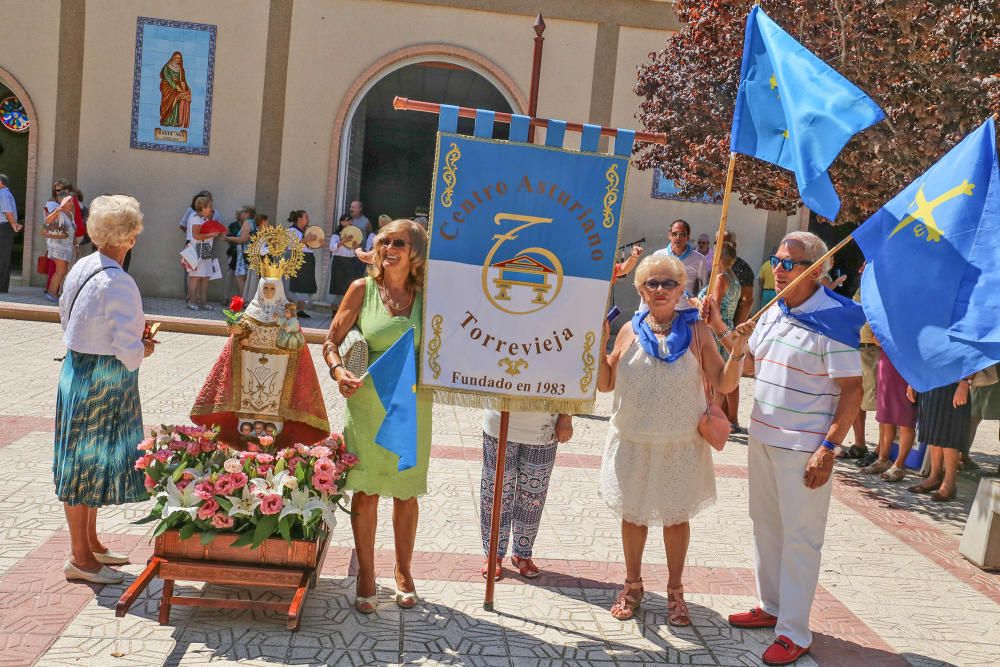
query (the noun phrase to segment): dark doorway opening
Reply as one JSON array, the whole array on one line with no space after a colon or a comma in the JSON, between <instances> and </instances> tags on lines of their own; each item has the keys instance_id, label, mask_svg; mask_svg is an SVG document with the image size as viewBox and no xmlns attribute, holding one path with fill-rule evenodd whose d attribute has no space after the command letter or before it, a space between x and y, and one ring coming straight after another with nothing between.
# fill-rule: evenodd
<instances>
[{"instance_id":1,"label":"dark doorway opening","mask_svg":"<svg viewBox=\"0 0 1000 667\"><path fill-rule=\"evenodd\" d=\"M15 132L0 124L0 173L7 175L10 181L9 188L17 204L17 220L23 224L25 217L25 211L27 187L29 133L33 130ZM25 234L32 233L26 228L23 232L15 235L11 269L11 276L20 275L23 265L23 251ZM16 95L7 87L0 82L0 103L12 98L17 101Z\"/></svg>"},{"instance_id":2,"label":"dark doorway opening","mask_svg":"<svg viewBox=\"0 0 1000 667\"><path fill-rule=\"evenodd\" d=\"M510 113L512 109L506 99L492 83L477 73L455 64L442 62L427 62L406 66L387 74L364 96L351 121L346 201L361 199L367 216L373 221L382 213L394 218L413 217L416 207L429 208L438 117L433 114L393 110L392 99L397 96L438 103L486 109ZM508 139L508 125L496 124L493 135L494 139ZM472 134L474 120L459 119L459 133Z\"/></svg>"}]
</instances>

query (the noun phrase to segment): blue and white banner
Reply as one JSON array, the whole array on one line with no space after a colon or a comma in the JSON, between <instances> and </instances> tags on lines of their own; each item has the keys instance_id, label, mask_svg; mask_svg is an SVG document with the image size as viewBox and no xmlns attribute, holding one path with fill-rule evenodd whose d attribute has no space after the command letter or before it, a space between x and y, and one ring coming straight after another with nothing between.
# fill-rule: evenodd
<instances>
[{"instance_id":1,"label":"blue and white banner","mask_svg":"<svg viewBox=\"0 0 1000 667\"><path fill-rule=\"evenodd\" d=\"M620 155L564 150L551 144L562 141L560 128L549 126L547 147L439 132L431 214L429 254L426 279L420 385L434 391L435 401L508 410L579 412L591 409L595 394L600 340L617 248L632 138L619 139ZM584 134L584 147L597 146L593 128ZM512 137L527 126L512 126Z\"/></svg>"}]
</instances>

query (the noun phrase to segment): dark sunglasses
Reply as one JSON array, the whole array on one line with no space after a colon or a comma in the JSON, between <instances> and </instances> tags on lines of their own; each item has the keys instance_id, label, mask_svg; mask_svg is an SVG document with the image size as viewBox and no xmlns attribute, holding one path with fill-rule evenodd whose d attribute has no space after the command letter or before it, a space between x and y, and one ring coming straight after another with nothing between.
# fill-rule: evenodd
<instances>
[{"instance_id":1,"label":"dark sunglasses","mask_svg":"<svg viewBox=\"0 0 1000 667\"><path fill-rule=\"evenodd\" d=\"M671 279L660 281L653 279L644 281L643 286L650 291L655 291L659 288L666 290L670 290L674 289L679 285L678 281Z\"/></svg>"},{"instance_id":2,"label":"dark sunglasses","mask_svg":"<svg viewBox=\"0 0 1000 667\"><path fill-rule=\"evenodd\" d=\"M409 242L402 239L393 239L383 238L378 240L378 246L388 246L390 245L395 248L403 248L409 245Z\"/></svg>"},{"instance_id":3,"label":"dark sunglasses","mask_svg":"<svg viewBox=\"0 0 1000 667\"><path fill-rule=\"evenodd\" d=\"M809 266L813 263L812 262L806 261L798 261L787 258L781 259L776 256L772 255L769 259L771 265L773 269L778 267L779 265L786 271L792 271L796 265Z\"/></svg>"}]
</instances>

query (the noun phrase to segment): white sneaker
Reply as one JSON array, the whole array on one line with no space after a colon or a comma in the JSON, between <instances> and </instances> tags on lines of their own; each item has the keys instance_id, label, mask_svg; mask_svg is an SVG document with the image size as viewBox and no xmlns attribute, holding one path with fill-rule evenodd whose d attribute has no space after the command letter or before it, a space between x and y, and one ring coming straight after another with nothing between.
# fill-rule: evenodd
<instances>
[{"instance_id":1,"label":"white sneaker","mask_svg":"<svg viewBox=\"0 0 1000 667\"><path fill-rule=\"evenodd\" d=\"M91 583L104 584L115 584L122 583L125 577L124 573L116 571L104 566L96 573L83 570L73 565L70 560L66 560L63 569L66 580L83 580Z\"/></svg>"},{"instance_id":2,"label":"white sneaker","mask_svg":"<svg viewBox=\"0 0 1000 667\"><path fill-rule=\"evenodd\" d=\"M129 563L129 557L126 555L120 554L108 549L105 553L92 552L96 560L100 563L108 565L123 565Z\"/></svg>"},{"instance_id":3,"label":"white sneaker","mask_svg":"<svg viewBox=\"0 0 1000 667\"><path fill-rule=\"evenodd\" d=\"M195 311L197 311L201 309L195 304L191 303L187 303L186 307L190 310Z\"/></svg>"}]
</instances>

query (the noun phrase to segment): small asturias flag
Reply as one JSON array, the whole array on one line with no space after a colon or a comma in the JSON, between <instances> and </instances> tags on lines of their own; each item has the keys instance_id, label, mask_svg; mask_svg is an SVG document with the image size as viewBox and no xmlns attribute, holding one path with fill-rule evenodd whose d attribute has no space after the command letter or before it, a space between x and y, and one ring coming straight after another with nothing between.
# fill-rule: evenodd
<instances>
[{"instance_id":1,"label":"small asturias flag","mask_svg":"<svg viewBox=\"0 0 1000 667\"><path fill-rule=\"evenodd\" d=\"M868 260L862 279L862 303L873 332L896 368L915 390L925 391L955 382L1000 361L1000 189L994 121L990 118L852 233Z\"/></svg>"},{"instance_id":2,"label":"small asturias flag","mask_svg":"<svg viewBox=\"0 0 1000 667\"><path fill-rule=\"evenodd\" d=\"M416 465L417 453L416 362L414 348L414 335L412 327L369 366L367 374L371 377L377 396L385 411L385 416L375 438L375 443L399 457L398 470L403 471Z\"/></svg>"},{"instance_id":3,"label":"small asturias flag","mask_svg":"<svg viewBox=\"0 0 1000 667\"><path fill-rule=\"evenodd\" d=\"M804 47L782 29L756 5L750 12L747 20L739 89L735 107L731 135L731 151L756 157L794 172L801 198L810 209L831 220L835 219L841 203L827 173L828 168L849 140L857 133L883 119L884 114L878 105L853 84Z\"/></svg>"}]
</instances>

